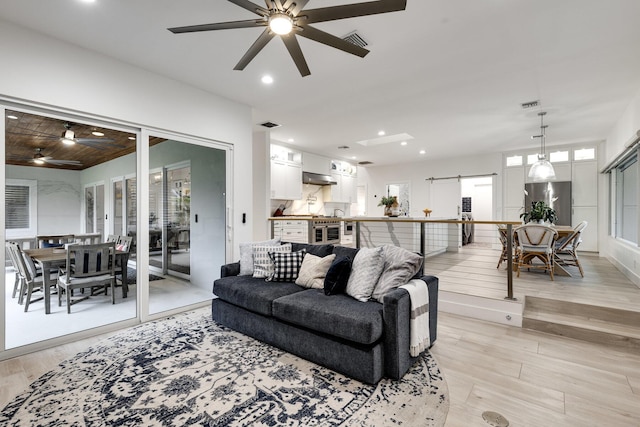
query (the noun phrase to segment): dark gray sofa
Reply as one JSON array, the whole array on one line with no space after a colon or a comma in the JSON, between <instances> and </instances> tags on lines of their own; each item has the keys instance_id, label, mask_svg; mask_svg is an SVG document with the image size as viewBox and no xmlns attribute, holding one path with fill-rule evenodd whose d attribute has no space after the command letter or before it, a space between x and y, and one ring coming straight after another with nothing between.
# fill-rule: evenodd
<instances>
[{"instance_id":1,"label":"dark gray sofa","mask_svg":"<svg viewBox=\"0 0 640 427\"><path fill-rule=\"evenodd\" d=\"M408 292L403 289L395 289L384 297L382 305L376 301L360 302L345 294L326 296L322 290L304 288L290 282L267 282L263 279L237 275L240 270L239 262L222 266L220 279L214 281L213 292L217 297L212 300L212 317L218 323L296 355L367 383L376 383L384 376L399 380L416 360L409 355L409 343L410 301ZM429 291L429 310L431 346L435 342L437 326L438 280L435 276L420 276L427 283ZM306 248L308 252L320 256L336 252L337 258L348 256L353 259L357 249L330 245L318 246L293 244L293 251Z\"/></svg>"}]
</instances>

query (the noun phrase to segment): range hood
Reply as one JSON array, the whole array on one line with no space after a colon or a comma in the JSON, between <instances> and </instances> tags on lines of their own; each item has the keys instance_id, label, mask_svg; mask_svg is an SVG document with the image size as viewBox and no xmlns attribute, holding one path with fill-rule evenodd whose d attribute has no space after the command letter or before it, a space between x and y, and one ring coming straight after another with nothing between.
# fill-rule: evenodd
<instances>
[{"instance_id":1,"label":"range hood","mask_svg":"<svg viewBox=\"0 0 640 427\"><path fill-rule=\"evenodd\" d=\"M303 171L302 175L302 179L304 184L322 185L336 185L337 183L330 175L318 174L317 173L305 172Z\"/></svg>"}]
</instances>

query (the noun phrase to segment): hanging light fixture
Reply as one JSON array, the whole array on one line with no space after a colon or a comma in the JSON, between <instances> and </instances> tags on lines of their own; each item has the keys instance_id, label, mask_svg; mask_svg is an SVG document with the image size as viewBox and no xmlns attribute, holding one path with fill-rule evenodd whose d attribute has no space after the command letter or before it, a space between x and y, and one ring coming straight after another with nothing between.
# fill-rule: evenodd
<instances>
[{"instance_id":1,"label":"hanging light fixture","mask_svg":"<svg viewBox=\"0 0 640 427\"><path fill-rule=\"evenodd\" d=\"M61 140L64 144L69 145L73 145L76 143L75 139L75 135L74 131L71 130L71 124L67 122L64 126L66 130L62 133Z\"/></svg>"},{"instance_id":2,"label":"hanging light fixture","mask_svg":"<svg viewBox=\"0 0 640 427\"><path fill-rule=\"evenodd\" d=\"M532 139L539 138L541 139L541 149L538 155L538 160L532 166L529 172L528 176L535 181L545 181L554 180L556 177L554 169L551 163L546 159L545 152L545 144L546 130L547 126L542 123L546 112L541 112L537 114L541 117L541 126L540 124L541 131L540 135L535 135L531 137Z\"/></svg>"}]
</instances>

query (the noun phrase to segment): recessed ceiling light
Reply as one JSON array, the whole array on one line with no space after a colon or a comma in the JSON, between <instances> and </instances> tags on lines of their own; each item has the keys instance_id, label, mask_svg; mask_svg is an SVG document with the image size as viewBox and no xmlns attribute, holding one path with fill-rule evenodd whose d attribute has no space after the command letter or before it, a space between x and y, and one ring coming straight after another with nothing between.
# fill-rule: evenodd
<instances>
[{"instance_id":1,"label":"recessed ceiling light","mask_svg":"<svg viewBox=\"0 0 640 427\"><path fill-rule=\"evenodd\" d=\"M420 150L419 154L423 155L427 153L426 152L425 150Z\"/></svg>"},{"instance_id":2,"label":"recessed ceiling light","mask_svg":"<svg viewBox=\"0 0 640 427\"><path fill-rule=\"evenodd\" d=\"M378 132L378 136L382 136L386 135L386 132L384 130L381 130Z\"/></svg>"},{"instance_id":3,"label":"recessed ceiling light","mask_svg":"<svg viewBox=\"0 0 640 427\"><path fill-rule=\"evenodd\" d=\"M7 115L6 117L9 119L13 120L17 120L18 118L17 116L13 115Z\"/></svg>"},{"instance_id":4,"label":"recessed ceiling light","mask_svg":"<svg viewBox=\"0 0 640 427\"><path fill-rule=\"evenodd\" d=\"M289 143L293 143L294 141L294 139L293 138L289 138L288 141Z\"/></svg>"},{"instance_id":5,"label":"recessed ceiling light","mask_svg":"<svg viewBox=\"0 0 640 427\"><path fill-rule=\"evenodd\" d=\"M94 0L81 0L82 2L87 3L93 3L96 1Z\"/></svg>"},{"instance_id":6,"label":"recessed ceiling light","mask_svg":"<svg viewBox=\"0 0 640 427\"><path fill-rule=\"evenodd\" d=\"M350 157L355 160L356 159L358 158L355 156Z\"/></svg>"},{"instance_id":7,"label":"recessed ceiling light","mask_svg":"<svg viewBox=\"0 0 640 427\"><path fill-rule=\"evenodd\" d=\"M274 81L273 77L272 77L269 75L264 75L261 79L262 83L267 84L272 84Z\"/></svg>"},{"instance_id":8,"label":"recessed ceiling light","mask_svg":"<svg viewBox=\"0 0 640 427\"><path fill-rule=\"evenodd\" d=\"M407 144L407 142L405 141L403 141L399 144L402 146L406 146Z\"/></svg>"},{"instance_id":9,"label":"recessed ceiling light","mask_svg":"<svg viewBox=\"0 0 640 427\"><path fill-rule=\"evenodd\" d=\"M100 137L104 136L104 133L98 131L94 131L93 130L92 135Z\"/></svg>"},{"instance_id":10,"label":"recessed ceiling light","mask_svg":"<svg viewBox=\"0 0 640 427\"><path fill-rule=\"evenodd\" d=\"M136 140L136 137L130 136L127 138L130 140Z\"/></svg>"}]
</instances>

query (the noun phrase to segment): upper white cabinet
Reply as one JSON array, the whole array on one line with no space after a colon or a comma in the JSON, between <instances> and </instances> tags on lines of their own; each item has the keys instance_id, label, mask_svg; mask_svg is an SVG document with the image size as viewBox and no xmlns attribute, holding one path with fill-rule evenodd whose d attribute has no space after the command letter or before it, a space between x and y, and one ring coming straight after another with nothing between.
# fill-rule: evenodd
<instances>
[{"instance_id":1,"label":"upper white cabinet","mask_svg":"<svg viewBox=\"0 0 640 427\"><path fill-rule=\"evenodd\" d=\"M597 206L597 194L598 176L597 161L588 161L586 162L576 162L573 164L572 179L572 206Z\"/></svg>"},{"instance_id":2,"label":"upper white cabinet","mask_svg":"<svg viewBox=\"0 0 640 427\"><path fill-rule=\"evenodd\" d=\"M333 160L331 163L331 176L338 184L325 187L324 194L324 198L325 202L354 203L357 201L357 167L347 162Z\"/></svg>"},{"instance_id":3,"label":"upper white cabinet","mask_svg":"<svg viewBox=\"0 0 640 427\"><path fill-rule=\"evenodd\" d=\"M326 175L329 175L331 171L331 161L329 158L310 153L302 153L303 171Z\"/></svg>"},{"instance_id":4,"label":"upper white cabinet","mask_svg":"<svg viewBox=\"0 0 640 427\"><path fill-rule=\"evenodd\" d=\"M271 145L271 160L270 164L271 168L271 199L294 200L298 200L302 198L302 153L291 150L285 147L275 145Z\"/></svg>"}]
</instances>

